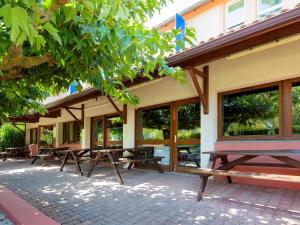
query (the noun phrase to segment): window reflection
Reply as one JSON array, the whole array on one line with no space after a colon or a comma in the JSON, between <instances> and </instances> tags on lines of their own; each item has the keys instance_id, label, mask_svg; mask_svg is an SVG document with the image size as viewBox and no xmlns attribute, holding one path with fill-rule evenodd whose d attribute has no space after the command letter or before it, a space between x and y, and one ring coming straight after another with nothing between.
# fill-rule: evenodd
<instances>
[{"instance_id":1,"label":"window reflection","mask_svg":"<svg viewBox=\"0 0 300 225\"><path fill-rule=\"evenodd\" d=\"M279 133L279 86L264 88L263 89L253 90L241 93L224 95L223 100L222 130L223 136L240 136L263 135L267 135L271 136Z\"/></svg>"},{"instance_id":2,"label":"window reflection","mask_svg":"<svg viewBox=\"0 0 300 225\"><path fill-rule=\"evenodd\" d=\"M300 82L296 82L298 83L293 83L292 88L292 128L293 134L300 134Z\"/></svg>"},{"instance_id":3,"label":"window reflection","mask_svg":"<svg viewBox=\"0 0 300 225\"><path fill-rule=\"evenodd\" d=\"M40 127L40 140L39 142L41 146L48 146L52 147L53 143L53 126L46 126L48 127L44 126L46 127Z\"/></svg>"},{"instance_id":4,"label":"window reflection","mask_svg":"<svg viewBox=\"0 0 300 225\"><path fill-rule=\"evenodd\" d=\"M140 135L140 140L165 140L170 139L170 106L165 106L159 108L143 110L138 111L138 116L137 114L138 121L138 125L140 128L141 134L137 134Z\"/></svg>"},{"instance_id":5,"label":"window reflection","mask_svg":"<svg viewBox=\"0 0 300 225\"><path fill-rule=\"evenodd\" d=\"M177 146L177 166L184 167L200 167L200 145L181 145Z\"/></svg>"}]
</instances>

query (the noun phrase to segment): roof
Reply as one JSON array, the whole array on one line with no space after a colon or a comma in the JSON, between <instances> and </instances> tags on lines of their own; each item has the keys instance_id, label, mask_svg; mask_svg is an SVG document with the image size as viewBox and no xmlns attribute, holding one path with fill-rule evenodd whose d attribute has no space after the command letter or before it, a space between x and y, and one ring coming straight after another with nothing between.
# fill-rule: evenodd
<instances>
[{"instance_id":1,"label":"roof","mask_svg":"<svg viewBox=\"0 0 300 225\"><path fill-rule=\"evenodd\" d=\"M231 30L226 33L222 33L215 37L211 37L207 42L200 42L197 46L193 46L189 49L186 49L174 55L169 55L166 60L170 66L192 67L219 59L243 50L249 49L275 40L281 39L300 32L300 3L294 9L288 10L283 10L278 13L262 19L254 21L252 24L242 26L235 30Z\"/></svg>"}]
</instances>

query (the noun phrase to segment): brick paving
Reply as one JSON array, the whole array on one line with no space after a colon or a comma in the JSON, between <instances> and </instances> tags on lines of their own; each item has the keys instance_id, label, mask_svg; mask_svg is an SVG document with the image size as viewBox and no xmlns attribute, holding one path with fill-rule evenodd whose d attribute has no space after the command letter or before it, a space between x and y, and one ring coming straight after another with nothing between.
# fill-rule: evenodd
<instances>
[{"instance_id":1,"label":"brick paving","mask_svg":"<svg viewBox=\"0 0 300 225\"><path fill-rule=\"evenodd\" d=\"M68 165L65 172L58 172L59 164L48 167L42 167L38 165L30 165L28 160L9 160L0 164L0 183L16 193L31 204L61 224L70 225L88 225L95 224L99 225L160 224L170 225L175 224L187 225L192 224L234 225L247 224L268 224L273 225L282 224L295 225L300 225L300 191L234 184L229 184L217 181L209 181L205 198L200 202L196 202L196 194L200 180L198 176L188 174L170 173L159 174L155 171L149 171L134 169L130 171L122 170L125 185L118 185L112 171L108 168L96 169L93 176L89 178L78 176L74 165ZM85 175L88 167L84 167Z\"/></svg>"}]
</instances>

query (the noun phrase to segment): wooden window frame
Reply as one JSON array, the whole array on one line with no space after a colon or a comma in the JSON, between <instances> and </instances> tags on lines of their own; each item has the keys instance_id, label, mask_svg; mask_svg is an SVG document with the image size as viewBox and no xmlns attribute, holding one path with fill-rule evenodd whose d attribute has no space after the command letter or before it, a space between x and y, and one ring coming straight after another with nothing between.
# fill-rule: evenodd
<instances>
[{"instance_id":1,"label":"wooden window frame","mask_svg":"<svg viewBox=\"0 0 300 225\"><path fill-rule=\"evenodd\" d=\"M289 79L270 83L243 88L224 92L218 93L218 131L218 135L217 141L229 141L250 140L294 140L300 138L300 134L293 134L292 131L292 84L296 82L300 82L300 77L297 78ZM252 90L256 90L269 87L273 87L274 86L279 86L279 134L270 136L266 135L239 136L233 136L229 137L223 136L222 131L222 118L223 96L225 95L237 93L241 93Z\"/></svg>"},{"instance_id":2,"label":"wooden window frame","mask_svg":"<svg viewBox=\"0 0 300 225\"><path fill-rule=\"evenodd\" d=\"M91 121L90 138L90 144L92 148L93 142L93 120L97 119L101 119L102 121L103 139L103 147L108 147L110 145L118 145L123 146L123 137L121 141L111 141L107 139L107 118L112 117L120 117L120 115L116 113L111 113L113 114L108 114L100 116L91 117ZM124 122L123 120L123 124L124 126Z\"/></svg>"},{"instance_id":3,"label":"wooden window frame","mask_svg":"<svg viewBox=\"0 0 300 225\"><path fill-rule=\"evenodd\" d=\"M80 142L83 140L76 140L75 124L79 124L79 127L81 127L80 121L78 121L74 120L74 121L63 122L63 138L62 143L65 144L66 142L66 135L65 124L68 124L73 123L73 140L74 138L73 142L67 143L68 144L81 144Z\"/></svg>"}]
</instances>

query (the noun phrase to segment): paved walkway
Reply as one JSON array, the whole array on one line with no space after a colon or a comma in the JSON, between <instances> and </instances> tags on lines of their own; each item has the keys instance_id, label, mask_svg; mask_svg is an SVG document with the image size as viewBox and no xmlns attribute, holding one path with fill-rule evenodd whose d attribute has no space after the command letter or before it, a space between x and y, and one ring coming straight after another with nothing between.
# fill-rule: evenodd
<instances>
[{"instance_id":1,"label":"paved walkway","mask_svg":"<svg viewBox=\"0 0 300 225\"><path fill-rule=\"evenodd\" d=\"M97 169L94 176L90 178L78 176L74 166L68 164L66 172L58 172L58 165L49 167L42 167L38 165L30 165L28 161L20 160L0 161L0 182L56 221L63 224L79 224L86 225L90 224L109 225L143 224L147 225L154 224L163 224L167 225L178 224L188 225L193 224L211 224L215 225L224 224L268 224L272 225L283 224L300 224L300 192L298 191L234 184L230 185L222 182L210 181L208 185L206 197L200 202L195 201L199 183L199 177L187 174L171 173L160 174L155 171L146 171L133 169L132 171L121 171L126 185L119 185L116 181L112 171L108 169Z\"/></svg>"}]
</instances>

